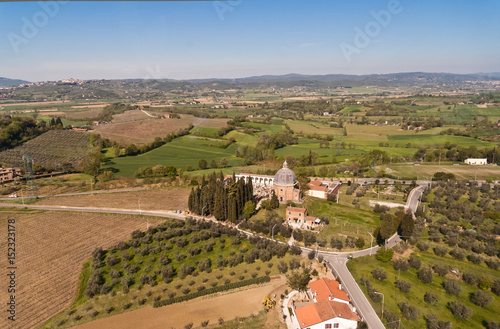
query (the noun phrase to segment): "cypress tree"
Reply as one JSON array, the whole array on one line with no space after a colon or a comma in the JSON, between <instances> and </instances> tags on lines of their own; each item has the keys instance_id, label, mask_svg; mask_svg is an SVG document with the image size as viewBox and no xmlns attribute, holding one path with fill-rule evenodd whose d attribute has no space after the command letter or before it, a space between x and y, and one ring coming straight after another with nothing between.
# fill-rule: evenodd
<instances>
[{"instance_id":1,"label":"cypress tree","mask_svg":"<svg viewBox=\"0 0 500 329\"><path fill-rule=\"evenodd\" d=\"M253 184L251 176L248 183L247 182L248 186L248 200L245 201L247 201L252 200L252 202L254 198L253 195Z\"/></svg>"},{"instance_id":2,"label":"cypress tree","mask_svg":"<svg viewBox=\"0 0 500 329\"><path fill-rule=\"evenodd\" d=\"M194 190L192 187L190 194L189 193L188 204L188 209L191 211L193 211L194 199Z\"/></svg>"},{"instance_id":3,"label":"cypress tree","mask_svg":"<svg viewBox=\"0 0 500 329\"><path fill-rule=\"evenodd\" d=\"M279 206L279 201L274 191L273 189L271 198L270 203L270 205L272 209L277 209Z\"/></svg>"}]
</instances>

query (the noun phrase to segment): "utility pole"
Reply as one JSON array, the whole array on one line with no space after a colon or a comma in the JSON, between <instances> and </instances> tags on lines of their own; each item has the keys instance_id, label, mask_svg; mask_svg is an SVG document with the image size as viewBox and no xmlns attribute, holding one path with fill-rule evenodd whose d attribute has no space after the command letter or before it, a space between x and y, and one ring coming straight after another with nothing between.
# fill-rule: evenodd
<instances>
[{"instance_id":1,"label":"utility pole","mask_svg":"<svg viewBox=\"0 0 500 329\"><path fill-rule=\"evenodd\" d=\"M374 291L375 295L376 294L382 295L383 299L382 304L382 309L381 320L383 320L384 308L384 301L385 297L383 293L378 292Z\"/></svg>"}]
</instances>

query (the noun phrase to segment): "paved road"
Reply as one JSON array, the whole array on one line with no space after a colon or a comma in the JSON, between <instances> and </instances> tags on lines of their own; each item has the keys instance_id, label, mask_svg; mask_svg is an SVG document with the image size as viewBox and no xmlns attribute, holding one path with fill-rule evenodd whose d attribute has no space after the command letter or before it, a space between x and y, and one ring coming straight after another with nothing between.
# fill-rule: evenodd
<instances>
[{"instance_id":1,"label":"paved road","mask_svg":"<svg viewBox=\"0 0 500 329\"><path fill-rule=\"evenodd\" d=\"M111 190L100 190L89 192L82 192L66 193L50 195L38 195L37 197L39 198L54 197L75 196L80 195L101 194L119 193L126 192L130 192L141 191L150 190L147 188L127 188L129 189ZM23 198L20 194L17 198L13 198L7 197L0 198L0 201L15 200L22 200ZM28 199L31 197L24 196L24 198L24 199Z\"/></svg>"},{"instance_id":2,"label":"paved road","mask_svg":"<svg viewBox=\"0 0 500 329\"><path fill-rule=\"evenodd\" d=\"M339 277L343 285L343 288L347 293L360 316L370 329L385 329L385 327L368 300L351 274L346 266L347 258L330 255L324 257L328 262L331 271L338 277Z\"/></svg>"},{"instance_id":3,"label":"paved road","mask_svg":"<svg viewBox=\"0 0 500 329\"><path fill-rule=\"evenodd\" d=\"M371 255L377 251L380 246L376 246L364 250L352 252L335 252L319 251L318 254L321 254L328 263L331 271L341 280L353 304L356 308L363 319L370 329L383 329L385 327L362 291L347 268L346 264L349 257L356 258ZM185 219L186 215L171 212L139 210L130 210L110 208L72 207L64 206L25 205L19 204L4 204L0 203L0 207L26 208L44 210L67 211L79 211L84 212L107 213L153 216L180 219ZM420 196L425 188L425 186L420 186L411 191L407 203L412 213L416 210ZM392 247L400 241L399 235L395 234L387 241L387 247ZM303 252L309 252L313 249L307 248L302 248ZM252 233L237 229L243 233L251 236ZM199 218L199 216L192 216Z\"/></svg>"}]
</instances>

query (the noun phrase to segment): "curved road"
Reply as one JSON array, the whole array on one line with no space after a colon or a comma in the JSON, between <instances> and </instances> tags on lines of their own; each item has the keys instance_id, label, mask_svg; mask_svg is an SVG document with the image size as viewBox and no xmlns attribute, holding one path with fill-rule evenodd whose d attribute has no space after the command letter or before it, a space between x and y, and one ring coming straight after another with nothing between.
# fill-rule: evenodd
<instances>
[{"instance_id":1,"label":"curved road","mask_svg":"<svg viewBox=\"0 0 500 329\"><path fill-rule=\"evenodd\" d=\"M341 280L348 295L359 313L370 329L384 329L385 327L355 280L349 271L346 265L349 257L357 258L373 254L378 250L379 246L375 246L367 249L353 252L335 252L319 251L318 254L322 254L331 271ZM135 215L143 215L179 219L184 220L186 215L162 211L132 210L109 208L101 208L79 207L12 204L6 204L0 203L0 207L5 208L38 209L38 210L69 211L104 213ZM417 208L420 197L426 186L419 186L412 190L407 201L408 208L413 214ZM387 242L387 247L392 247L401 241L398 235L394 234ZM313 249L307 248L302 248L303 252L309 252ZM238 230L248 235L252 233L239 229ZM192 216L199 218L199 216Z\"/></svg>"}]
</instances>

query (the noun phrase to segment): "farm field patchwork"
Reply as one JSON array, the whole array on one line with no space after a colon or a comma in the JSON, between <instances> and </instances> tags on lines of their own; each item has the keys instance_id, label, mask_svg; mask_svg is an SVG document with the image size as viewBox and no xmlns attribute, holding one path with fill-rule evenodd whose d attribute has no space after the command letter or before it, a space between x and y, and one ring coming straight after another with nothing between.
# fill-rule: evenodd
<instances>
[{"instance_id":1,"label":"farm field patchwork","mask_svg":"<svg viewBox=\"0 0 500 329\"><path fill-rule=\"evenodd\" d=\"M201 144L192 144L190 136L183 136L172 141L156 149L141 155L130 157L122 157L112 159L111 163L107 164L104 169L111 169L118 170L118 175L125 176L133 176L136 171L141 167L147 166L152 167L158 164L166 166L174 166L185 171L188 164L195 170L198 166L198 160L205 159L210 166L211 160L215 160L218 164L222 158L227 158L229 166L239 165L242 160L235 157L235 151L237 146L233 144L226 148L220 148L215 145L211 147Z\"/></svg>"},{"instance_id":2,"label":"farm field patchwork","mask_svg":"<svg viewBox=\"0 0 500 329\"><path fill-rule=\"evenodd\" d=\"M90 133L100 134L104 138L108 138L121 144L126 146L132 143L139 145L153 141L157 136L162 138L169 134L188 127L191 123L197 127L220 128L226 125L227 119L207 119L199 118L189 115L181 115L181 119L154 119L149 117L141 111L138 111L144 120L98 125ZM133 111L127 111L126 113Z\"/></svg>"}]
</instances>

